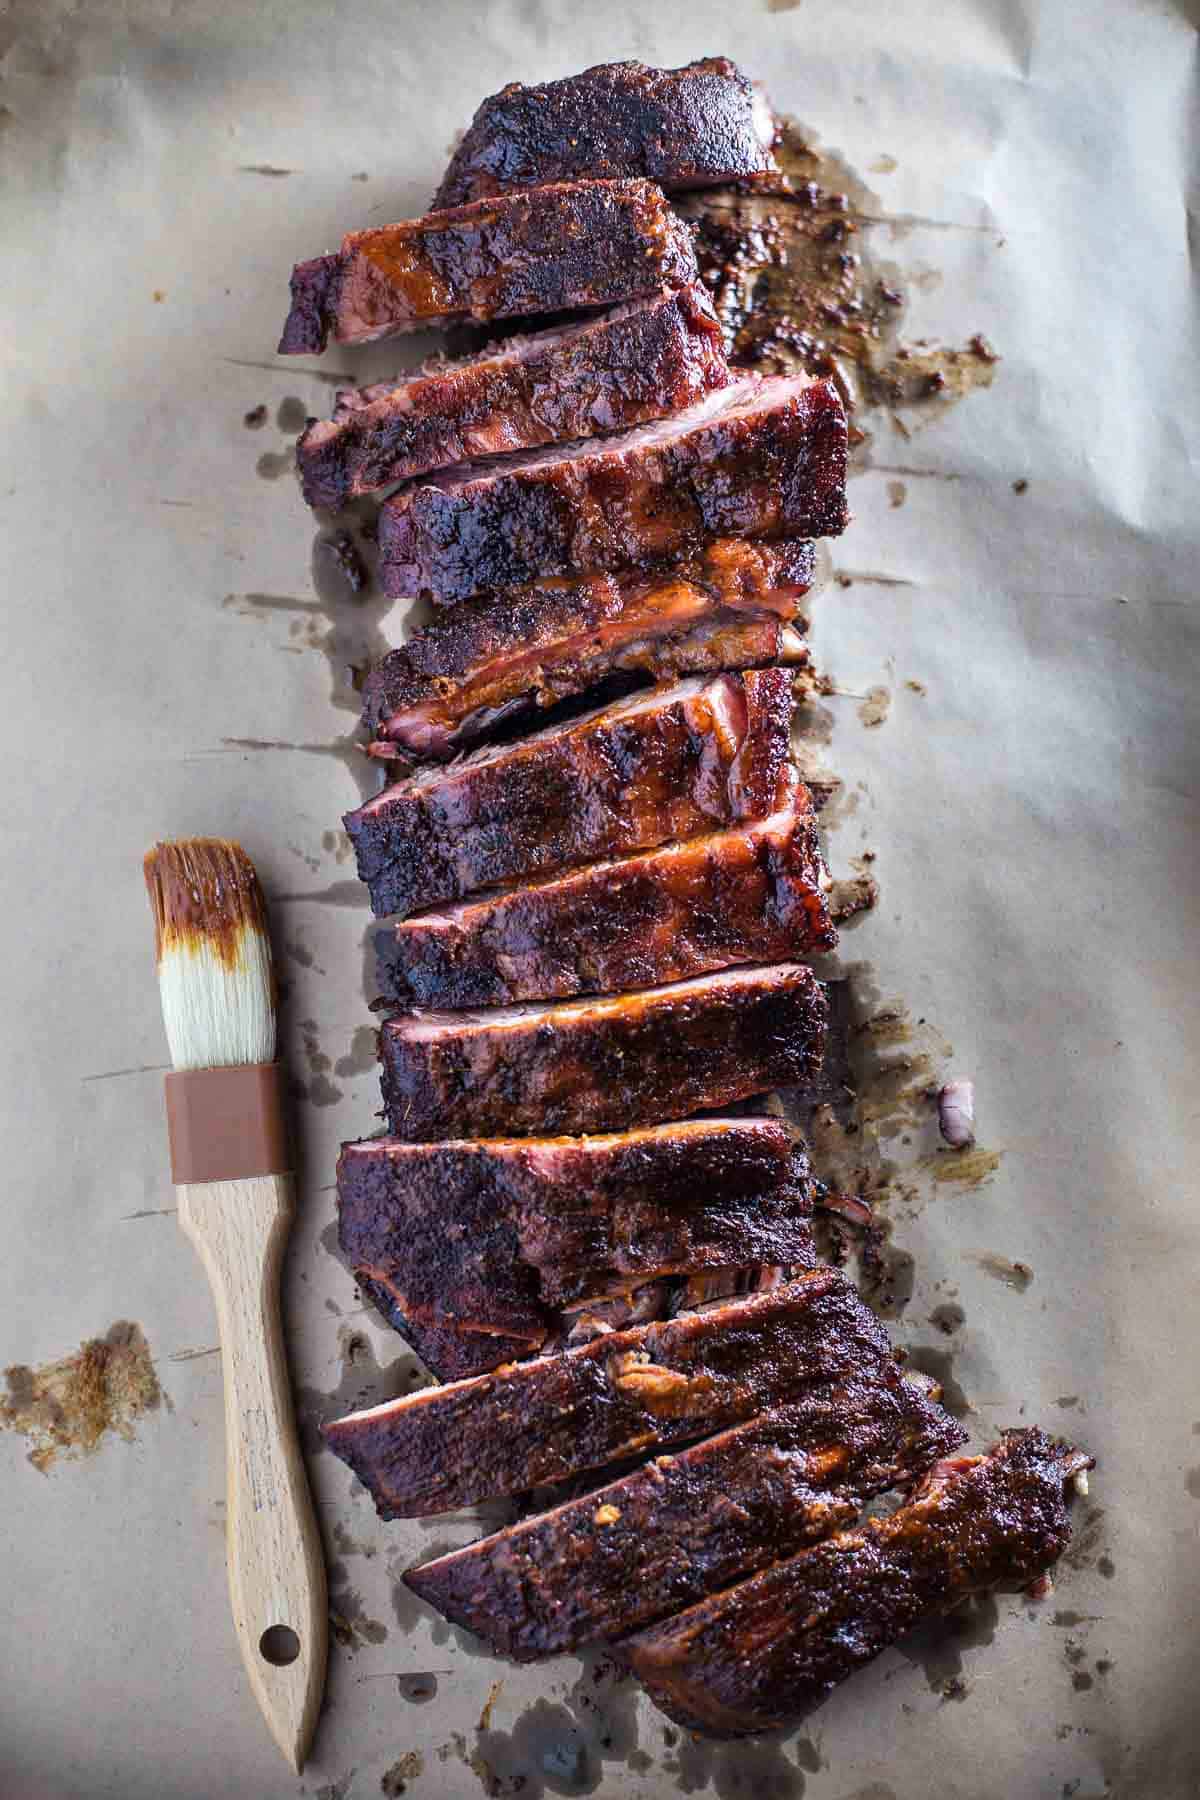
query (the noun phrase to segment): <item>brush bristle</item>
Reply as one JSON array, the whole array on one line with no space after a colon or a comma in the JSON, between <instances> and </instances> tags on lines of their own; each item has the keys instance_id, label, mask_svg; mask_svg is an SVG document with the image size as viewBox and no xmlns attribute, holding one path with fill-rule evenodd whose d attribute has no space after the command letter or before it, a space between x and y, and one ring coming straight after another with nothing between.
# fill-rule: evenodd
<instances>
[{"instance_id":1,"label":"brush bristle","mask_svg":"<svg viewBox=\"0 0 1200 1800\"><path fill-rule=\"evenodd\" d=\"M155 921L160 998L173 1068L188 1069L263 1063L274 1060L276 1044L275 989L264 902L253 864L236 842L216 839L192 839L158 844L144 858L145 877Z\"/></svg>"}]
</instances>

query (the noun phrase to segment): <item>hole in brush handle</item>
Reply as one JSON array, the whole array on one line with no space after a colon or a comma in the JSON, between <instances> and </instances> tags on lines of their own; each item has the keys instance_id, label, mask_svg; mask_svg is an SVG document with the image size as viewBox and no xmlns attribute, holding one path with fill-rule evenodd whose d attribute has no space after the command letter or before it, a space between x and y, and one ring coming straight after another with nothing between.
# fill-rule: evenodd
<instances>
[{"instance_id":1,"label":"hole in brush handle","mask_svg":"<svg viewBox=\"0 0 1200 1800\"><path fill-rule=\"evenodd\" d=\"M285 1667L295 1662L300 1655L301 1645L299 1636L289 1625L275 1624L264 1630L259 1642L259 1650L265 1661L275 1667Z\"/></svg>"}]
</instances>

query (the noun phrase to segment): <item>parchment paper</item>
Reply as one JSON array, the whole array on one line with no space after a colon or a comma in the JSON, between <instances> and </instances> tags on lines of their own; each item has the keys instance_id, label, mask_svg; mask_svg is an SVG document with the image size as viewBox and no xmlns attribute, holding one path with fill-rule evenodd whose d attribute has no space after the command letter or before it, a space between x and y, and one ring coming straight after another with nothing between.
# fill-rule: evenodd
<instances>
[{"instance_id":1,"label":"parchment paper","mask_svg":"<svg viewBox=\"0 0 1200 1800\"><path fill-rule=\"evenodd\" d=\"M1195 16L1186 5L846 0L770 6L349 3L43 2L0 18L5 438L4 856L0 874L6 1235L0 1266L0 1363L41 1363L126 1317L142 1325L170 1402L88 1458L36 1471L19 1436L0 1434L0 1793L15 1800L414 1795L704 1792L856 1800L1194 1795L1200 1783L1195 1667L1200 1509L1196 1180L1196 310L1187 225L1195 191ZM826 756L858 803L830 839L835 868L870 847L882 897L843 954L939 1046L938 1065L976 1080L981 1143L1003 1154L983 1184L917 1182L895 1239L916 1258L917 1286L896 1335L947 1358L976 1442L1020 1418L1071 1431L1099 1457L1075 1559L1044 1606L1004 1597L957 1641L936 1635L884 1656L782 1744L715 1751L665 1739L662 1718L572 1659L522 1673L478 1655L393 1591L399 1567L475 1530L468 1520L382 1527L340 1462L312 1455L341 1630L313 1761L298 1782L279 1763L244 1682L225 1599L220 1364L204 1279L171 1215L159 1071L166 1060L139 857L156 835L213 832L241 837L265 875L287 980L286 1047L299 1083L304 1193L286 1279L291 1353L306 1422L415 1367L329 1252L335 1147L376 1125L361 965L366 916L337 823L358 792L346 758L327 752L354 719L331 704L333 672L380 634L380 603L332 629L309 580L312 523L283 464L303 414L327 409L329 382L273 356L292 261L333 246L344 229L419 212L478 100L510 79L545 79L620 55L671 65L728 52L869 179L896 225L882 245L915 287L909 334L987 335L1003 355L994 383L907 440L883 426L833 562L853 578L815 604L818 656L845 690L889 689L890 715L870 730L841 695ZM1024 1291L996 1277L999 1257L1033 1269ZM929 1316L947 1301L966 1316L949 1336Z\"/></svg>"}]
</instances>

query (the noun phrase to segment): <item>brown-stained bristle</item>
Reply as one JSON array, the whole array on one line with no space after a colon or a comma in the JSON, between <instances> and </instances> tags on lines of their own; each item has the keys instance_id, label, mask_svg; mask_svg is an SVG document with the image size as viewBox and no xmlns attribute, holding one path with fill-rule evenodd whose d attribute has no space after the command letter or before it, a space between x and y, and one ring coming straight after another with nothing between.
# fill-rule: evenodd
<instances>
[{"instance_id":1,"label":"brown-stained bristle","mask_svg":"<svg viewBox=\"0 0 1200 1800\"><path fill-rule=\"evenodd\" d=\"M176 948L204 949L229 968L237 965L244 933L251 931L267 937L265 904L254 866L240 845L232 840L197 838L156 844L144 857L144 873L155 921L157 961L161 964L165 953Z\"/></svg>"}]
</instances>

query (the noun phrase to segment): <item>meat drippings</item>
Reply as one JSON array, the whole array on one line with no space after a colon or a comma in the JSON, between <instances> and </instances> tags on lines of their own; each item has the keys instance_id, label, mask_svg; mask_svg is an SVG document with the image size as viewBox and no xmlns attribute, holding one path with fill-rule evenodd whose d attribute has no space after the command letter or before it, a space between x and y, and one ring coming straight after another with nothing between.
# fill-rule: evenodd
<instances>
[{"instance_id":1,"label":"meat drippings","mask_svg":"<svg viewBox=\"0 0 1200 1800\"><path fill-rule=\"evenodd\" d=\"M871 228L887 222L881 202L843 160L817 143L815 136L791 118L782 117L776 153L787 185L763 192L723 188L676 199L677 209L695 225L697 261L724 330L731 361L769 374L806 372L833 378L851 415L851 445L862 445L868 436L866 414L888 411L903 433L902 409L955 400L975 388L990 385L998 353L978 332L961 349L899 339L908 299L895 274L875 253L868 236Z\"/></svg>"}]
</instances>

